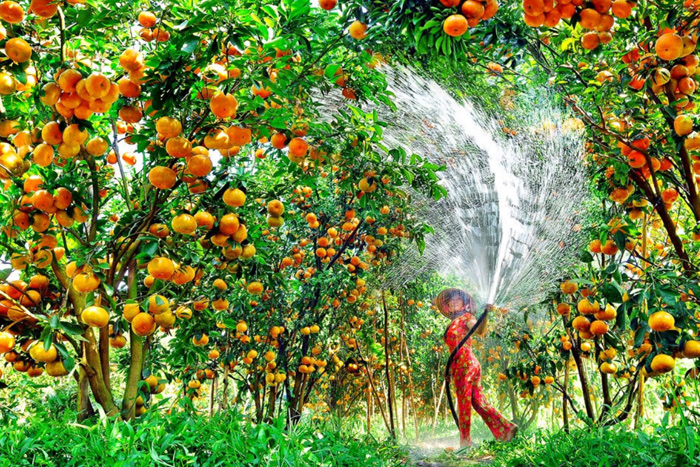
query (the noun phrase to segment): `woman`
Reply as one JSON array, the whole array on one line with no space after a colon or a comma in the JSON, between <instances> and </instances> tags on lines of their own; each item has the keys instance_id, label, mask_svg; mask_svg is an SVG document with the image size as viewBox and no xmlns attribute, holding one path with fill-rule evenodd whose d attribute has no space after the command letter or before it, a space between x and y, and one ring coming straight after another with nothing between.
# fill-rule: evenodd
<instances>
[{"instance_id":1,"label":"woman","mask_svg":"<svg viewBox=\"0 0 700 467\"><path fill-rule=\"evenodd\" d=\"M457 352L452 362L451 370L455 384L458 404L460 436L460 447L471 446L470 428L471 422L471 412L472 406L482 418L496 439L502 441L510 441L515 436L518 428L516 424L510 422L486 401L481 384L481 365L472 351L470 338ZM444 340L452 352L476 323L476 318L469 312L475 309L474 299L465 292L459 289L446 289L441 292L436 299L436 305L443 315L452 320L445 333ZM485 336L487 325L486 318L473 335Z\"/></svg>"}]
</instances>

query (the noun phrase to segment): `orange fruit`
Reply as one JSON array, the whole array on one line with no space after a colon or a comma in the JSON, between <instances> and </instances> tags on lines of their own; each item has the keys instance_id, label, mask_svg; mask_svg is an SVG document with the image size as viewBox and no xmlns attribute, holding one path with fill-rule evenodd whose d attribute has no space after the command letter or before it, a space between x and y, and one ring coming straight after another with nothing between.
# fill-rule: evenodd
<instances>
[{"instance_id":1,"label":"orange fruit","mask_svg":"<svg viewBox=\"0 0 700 467\"><path fill-rule=\"evenodd\" d=\"M545 13L544 25L551 28L556 27L559 23L563 15L557 10L555 9Z\"/></svg>"},{"instance_id":2,"label":"orange fruit","mask_svg":"<svg viewBox=\"0 0 700 467\"><path fill-rule=\"evenodd\" d=\"M322 9L327 10L332 10L337 4L337 0L319 0L319 5Z\"/></svg>"},{"instance_id":3,"label":"orange fruit","mask_svg":"<svg viewBox=\"0 0 700 467\"><path fill-rule=\"evenodd\" d=\"M612 13L615 17L619 18L624 19L628 18L631 14L632 10L632 3L628 2L625 0L617 0L612 3Z\"/></svg>"},{"instance_id":4,"label":"orange fruit","mask_svg":"<svg viewBox=\"0 0 700 467\"><path fill-rule=\"evenodd\" d=\"M578 331L587 331L590 327L590 322L586 317L582 316L578 316L573 320L572 325L573 328Z\"/></svg>"},{"instance_id":5,"label":"orange fruit","mask_svg":"<svg viewBox=\"0 0 700 467\"><path fill-rule=\"evenodd\" d=\"M658 311L649 316L648 323L649 327L654 331L658 332L662 332L667 331L671 329L675 326L675 320L673 316L667 312L663 311Z\"/></svg>"},{"instance_id":6,"label":"orange fruit","mask_svg":"<svg viewBox=\"0 0 700 467\"><path fill-rule=\"evenodd\" d=\"M594 320L590 325L589 330L592 334L596 336L600 336L606 334L609 328L607 322L600 320Z\"/></svg>"},{"instance_id":7,"label":"orange fruit","mask_svg":"<svg viewBox=\"0 0 700 467\"><path fill-rule=\"evenodd\" d=\"M148 312L155 314L160 314L165 312L170 309L170 304L167 298L161 295L157 294L149 295L148 304Z\"/></svg>"},{"instance_id":8,"label":"orange fruit","mask_svg":"<svg viewBox=\"0 0 700 467\"><path fill-rule=\"evenodd\" d=\"M612 4L612 0L592 0L592 3L596 11L602 15L603 14L607 13L610 9Z\"/></svg>"},{"instance_id":9,"label":"orange fruit","mask_svg":"<svg viewBox=\"0 0 700 467\"><path fill-rule=\"evenodd\" d=\"M198 340L197 336L193 336L192 341L195 346L202 346L206 345L209 341L209 337L205 334L202 334L200 338Z\"/></svg>"},{"instance_id":10,"label":"orange fruit","mask_svg":"<svg viewBox=\"0 0 700 467\"><path fill-rule=\"evenodd\" d=\"M63 143L72 146L79 146L87 140L88 134L87 130L81 130L77 124L70 124L64 129L63 134Z\"/></svg>"},{"instance_id":11,"label":"orange fruit","mask_svg":"<svg viewBox=\"0 0 700 467\"><path fill-rule=\"evenodd\" d=\"M53 196L54 200L54 205L58 209L63 210L68 209L72 201L72 193L67 189L63 187L60 187L55 190L55 192Z\"/></svg>"},{"instance_id":12,"label":"orange fruit","mask_svg":"<svg viewBox=\"0 0 700 467\"><path fill-rule=\"evenodd\" d=\"M349 33L352 38L358 40L364 39L366 37L367 25L363 23L356 19L349 27Z\"/></svg>"},{"instance_id":13,"label":"orange fruit","mask_svg":"<svg viewBox=\"0 0 700 467\"><path fill-rule=\"evenodd\" d=\"M536 16L529 15L526 13L524 13L523 18L525 24L531 27L539 27L544 25L546 18L545 14L541 14Z\"/></svg>"},{"instance_id":14,"label":"orange fruit","mask_svg":"<svg viewBox=\"0 0 700 467\"><path fill-rule=\"evenodd\" d=\"M173 263L169 258L163 257L154 257L148 264L148 271L150 275L157 279L168 280L172 277L175 271L175 267Z\"/></svg>"},{"instance_id":15,"label":"orange fruit","mask_svg":"<svg viewBox=\"0 0 700 467\"><path fill-rule=\"evenodd\" d=\"M443 24L443 31L448 35L453 37L457 37L463 35L467 30L469 26L466 18L460 14L454 14L446 18Z\"/></svg>"},{"instance_id":16,"label":"orange fruit","mask_svg":"<svg viewBox=\"0 0 700 467\"><path fill-rule=\"evenodd\" d=\"M154 187L161 189L168 189L172 188L175 184L176 180L176 173L171 169L167 167L163 166L156 166L150 170L148 176L149 180Z\"/></svg>"},{"instance_id":17,"label":"orange fruit","mask_svg":"<svg viewBox=\"0 0 700 467\"><path fill-rule=\"evenodd\" d=\"M615 319L617 315L616 309L611 305L607 304L604 310L598 311L595 315L596 319L600 320L609 321Z\"/></svg>"},{"instance_id":18,"label":"orange fruit","mask_svg":"<svg viewBox=\"0 0 700 467\"><path fill-rule=\"evenodd\" d=\"M219 231L226 235L234 235L240 228L240 222L238 218L235 214L229 213L222 217L219 223Z\"/></svg>"},{"instance_id":19,"label":"orange fruit","mask_svg":"<svg viewBox=\"0 0 700 467\"><path fill-rule=\"evenodd\" d=\"M545 4L544 0L523 0L522 4L526 15L531 16L539 16L545 13Z\"/></svg>"},{"instance_id":20,"label":"orange fruit","mask_svg":"<svg viewBox=\"0 0 700 467\"><path fill-rule=\"evenodd\" d=\"M212 228L215 222L215 217L206 211L199 211L194 215L197 225L206 228L207 230Z\"/></svg>"},{"instance_id":21,"label":"orange fruit","mask_svg":"<svg viewBox=\"0 0 700 467\"><path fill-rule=\"evenodd\" d=\"M96 156L100 156L106 153L109 148L109 143L104 139L100 137L94 137L87 142L86 147L87 152L91 155Z\"/></svg>"},{"instance_id":22,"label":"orange fruit","mask_svg":"<svg viewBox=\"0 0 700 467\"><path fill-rule=\"evenodd\" d=\"M175 137L179 135L182 131L182 127L181 123L177 120L168 116L159 118L156 122L156 129L163 137L168 138Z\"/></svg>"},{"instance_id":23,"label":"orange fruit","mask_svg":"<svg viewBox=\"0 0 700 467\"><path fill-rule=\"evenodd\" d=\"M210 99L210 111L216 116L220 118L229 118L235 116L238 105L236 98L231 94L226 94L222 92L218 92Z\"/></svg>"},{"instance_id":24,"label":"orange fruit","mask_svg":"<svg viewBox=\"0 0 700 467\"><path fill-rule=\"evenodd\" d=\"M166 143L166 152L173 157L182 158L190 156L192 152L192 144L187 138L179 136L175 136L168 139Z\"/></svg>"},{"instance_id":25,"label":"orange fruit","mask_svg":"<svg viewBox=\"0 0 700 467\"><path fill-rule=\"evenodd\" d=\"M6 353L12 351L15 345L15 336L10 333L6 331L2 331L0 334L0 353Z\"/></svg>"},{"instance_id":26,"label":"orange fruit","mask_svg":"<svg viewBox=\"0 0 700 467\"><path fill-rule=\"evenodd\" d=\"M282 133L276 133L274 134L273 134L270 140L271 145L275 148L280 150L286 147L286 136Z\"/></svg>"},{"instance_id":27,"label":"orange fruit","mask_svg":"<svg viewBox=\"0 0 700 467\"><path fill-rule=\"evenodd\" d=\"M139 52L133 49L129 48L122 52L119 58L119 63L126 71L130 71L137 70L144 66L143 58Z\"/></svg>"},{"instance_id":28,"label":"orange fruit","mask_svg":"<svg viewBox=\"0 0 700 467\"><path fill-rule=\"evenodd\" d=\"M95 305L87 307L82 313L81 316L82 321L89 326L101 328L106 326L109 321L109 315L107 311L103 308Z\"/></svg>"},{"instance_id":29,"label":"orange fruit","mask_svg":"<svg viewBox=\"0 0 700 467\"><path fill-rule=\"evenodd\" d=\"M141 109L135 106L124 106L119 109L119 116L124 122L132 124L137 123L142 119L143 115Z\"/></svg>"},{"instance_id":30,"label":"orange fruit","mask_svg":"<svg viewBox=\"0 0 700 467\"><path fill-rule=\"evenodd\" d=\"M288 147L289 153L293 156L298 158L306 155L309 147L307 142L303 139L298 137L293 139L289 142Z\"/></svg>"},{"instance_id":31,"label":"orange fruit","mask_svg":"<svg viewBox=\"0 0 700 467\"><path fill-rule=\"evenodd\" d=\"M60 74L57 80L57 82L61 90L65 93L76 93L78 85L83 78L81 73L75 69L67 69ZM64 100L66 96L62 95L60 100Z\"/></svg>"},{"instance_id":32,"label":"orange fruit","mask_svg":"<svg viewBox=\"0 0 700 467\"><path fill-rule=\"evenodd\" d=\"M124 305L123 316L126 321L131 322L136 315L141 312L140 307L137 303L128 303Z\"/></svg>"},{"instance_id":33,"label":"orange fruit","mask_svg":"<svg viewBox=\"0 0 700 467\"><path fill-rule=\"evenodd\" d=\"M188 159L187 166L187 170L193 175L199 177L203 177L210 173L213 167L211 159L207 156L203 155L194 155Z\"/></svg>"},{"instance_id":34,"label":"orange fruit","mask_svg":"<svg viewBox=\"0 0 700 467\"><path fill-rule=\"evenodd\" d=\"M479 19L484 15L485 10L485 6L480 2L473 0L466 0L462 5L461 9L462 13L466 18L470 18Z\"/></svg>"},{"instance_id":35,"label":"orange fruit","mask_svg":"<svg viewBox=\"0 0 700 467\"><path fill-rule=\"evenodd\" d=\"M154 317L150 313L139 312L132 318L131 325L133 332L139 336L144 337L149 335L153 333L156 329L156 325Z\"/></svg>"},{"instance_id":36,"label":"orange fruit","mask_svg":"<svg viewBox=\"0 0 700 467\"><path fill-rule=\"evenodd\" d=\"M35 14L44 18L49 18L53 16L57 13L58 5L54 0L31 0L30 6L30 10Z\"/></svg>"},{"instance_id":37,"label":"orange fruit","mask_svg":"<svg viewBox=\"0 0 700 467\"><path fill-rule=\"evenodd\" d=\"M31 357L38 362L45 363L49 363L55 361L58 357L58 351L56 347L51 343L48 350L44 349L44 344L38 342L30 348L29 352Z\"/></svg>"},{"instance_id":38,"label":"orange fruit","mask_svg":"<svg viewBox=\"0 0 700 467\"><path fill-rule=\"evenodd\" d=\"M590 302L588 298L584 298L579 301L577 307L578 311L582 314L593 314L598 312L600 308L599 303L596 301Z\"/></svg>"},{"instance_id":39,"label":"orange fruit","mask_svg":"<svg viewBox=\"0 0 700 467\"><path fill-rule=\"evenodd\" d=\"M156 25L157 19L154 13L145 11L144 12L140 12L137 19L140 25L146 28L152 28Z\"/></svg>"},{"instance_id":40,"label":"orange fruit","mask_svg":"<svg viewBox=\"0 0 700 467\"><path fill-rule=\"evenodd\" d=\"M693 340L689 340L685 342L683 349L683 356L686 358L696 358L700 357L700 341Z\"/></svg>"},{"instance_id":41,"label":"orange fruit","mask_svg":"<svg viewBox=\"0 0 700 467\"><path fill-rule=\"evenodd\" d=\"M581 41L582 47L587 50L592 50L598 47L600 43L600 38L598 33L594 32L588 32L582 36Z\"/></svg>"},{"instance_id":42,"label":"orange fruit","mask_svg":"<svg viewBox=\"0 0 700 467\"><path fill-rule=\"evenodd\" d=\"M485 10L483 15L481 18L482 21L485 21L494 17L497 12L499 8L499 4L497 0L486 0L485 5Z\"/></svg>"},{"instance_id":43,"label":"orange fruit","mask_svg":"<svg viewBox=\"0 0 700 467\"><path fill-rule=\"evenodd\" d=\"M684 45L683 39L678 34L669 32L660 36L655 43L655 50L657 55L663 60L671 61L680 57L683 51Z\"/></svg>"},{"instance_id":44,"label":"orange fruit","mask_svg":"<svg viewBox=\"0 0 700 467\"><path fill-rule=\"evenodd\" d=\"M566 316L570 314L571 307L569 304L565 303L559 303L556 308L559 315Z\"/></svg>"},{"instance_id":45,"label":"orange fruit","mask_svg":"<svg viewBox=\"0 0 700 467\"><path fill-rule=\"evenodd\" d=\"M226 130L227 136L228 134L230 145L240 147L252 142L252 134L250 128L244 128L236 126L231 126Z\"/></svg>"},{"instance_id":46,"label":"orange fruit","mask_svg":"<svg viewBox=\"0 0 700 467\"><path fill-rule=\"evenodd\" d=\"M75 275L72 282L73 287L79 292L84 293L88 293L96 290L100 283L100 279L92 273L84 272Z\"/></svg>"},{"instance_id":47,"label":"orange fruit","mask_svg":"<svg viewBox=\"0 0 700 467\"><path fill-rule=\"evenodd\" d=\"M675 359L671 356L663 354L657 354L653 359L650 366L653 371L659 373L666 373L672 371L675 367Z\"/></svg>"},{"instance_id":48,"label":"orange fruit","mask_svg":"<svg viewBox=\"0 0 700 467\"><path fill-rule=\"evenodd\" d=\"M595 9L589 8L585 8L580 13L580 23L583 28L591 30L595 29L598 25L601 19L601 15Z\"/></svg>"},{"instance_id":49,"label":"orange fruit","mask_svg":"<svg viewBox=\"0 0 700 467\"><path fill-rule=\"evenodd\" d=\"M93 73L85 80L85 88L90 95L91 96L96 99L100 98L104 98L109 92L111 88L111 84L108 78L103 75L99 73Z\"/></svg>"},{"instance_id":50,"label":"orange fruit","mask_svg":"<svg viewBox=\"0 0 700 467\"><path fill-rule=\"evenodd\" d=\"M263 290L263 284L257 281L253 281L248 284L247 289L247 290L250 294L257 295L261 294Z\"/></svg>"},{"instance_id":51,"label":"orange fruit","mask_svg":"<svg viewBox=\"0 0 700 467\"><path fill-rule=\"evenodd\" d=\"M565 294L571 294L575 293L578 289L578 285L574 283L569 281L564 281L560 286L560 290Z\"/></svg>"},{"instance_id":52,"label":"orange fruit","mask_svg":"<svg viewBox=\"0 0 700 467\"><path fill-rule=\"evenodd\" d=\"M267 210L270 215L275 216L281 216L284 212L284 206L282 202L278 200L271 200L267 205Z\"/></svg>"},{"instance_id":53,"label":"orange fruit","mask_svg":"<svg viewBox=\"0 0 700 467\"><path fill-rule=\"evenodd\" d=\"M228 189L224 192L223 196L223 200L226 205L234 207L239 207L244 205L246 200L246 196L244 192L237 188L233 189Z\"/></svg>"},{"instance_id":54,"label":"orange fruit","mask_svg":"<svg viewBox=\"0 0 700 467\"><path fill-rule=\"evenodd\" d=\"M12 74L4 72L0 72L0 95L9 95L14 93L17 89L18 83Z\"/></svg>"},{"instance_id":55,"label":"orange fruit","mask_svg":"<svg viewBox=\"0 0 700 467\"><path fill-rule=\"evenodd\" d=\"M184 213L173 218L171 225L174 231L181 234L185 235L189 235L193 234L196 230L197 226L196 218L188 214Z\"/></svg>"},{"instance_id":56,"label":"orange fruit","mask_svg":"<svg viewBox=\"0 0 700 467\"><path fill-rule=\"evenodd\" d=\"M129 98L135 98L141 96L141 85L132 82L128 78L124 77L118 81L118 85L119 93L123 96Z\"/></svg>"},{"instance_id":57,"label":"orange fruit","mask_svg":"<svg viewBox=\"0 0 700 467\"><path fill-rule=\"evenodd\" d=\"M0 5L0 18L5 21L11 24L16 24L22 22L25 16L25 11L18 2L12 1L3 1Z\"/></svg>"}]
</instances>

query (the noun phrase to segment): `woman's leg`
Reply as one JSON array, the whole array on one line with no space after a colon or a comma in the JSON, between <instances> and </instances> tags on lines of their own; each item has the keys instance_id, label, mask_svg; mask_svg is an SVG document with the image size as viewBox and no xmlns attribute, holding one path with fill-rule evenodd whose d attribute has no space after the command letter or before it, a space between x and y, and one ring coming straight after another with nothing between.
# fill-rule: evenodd
<instances>
[{"instance_id":1,"label":"woman's leg","mask_svg":"<svg viewBox=\"0 0 700 467\"><path fill-rule=\"evenodd\" d=\"M458 412L460 435L460 446L463 447L471 445L470 429L471 423L472 399L473 390L471 381L467 380L463 371L458 371L454 378L458 405Z\"/></svg>"},{"instance_id":2,"label":"woman's leg","mask_svg":"<svg viewBox=\"0 0 700 467\"><path fill-rule=\"evenodd\" d=\"M501 440L507 439L509 435L516 425L510 422L492 406L487 402L479 379L475 380L471 386L473 391L471 400L475 410L482 418L496 439Z\"/></svg>"}]
</instances>

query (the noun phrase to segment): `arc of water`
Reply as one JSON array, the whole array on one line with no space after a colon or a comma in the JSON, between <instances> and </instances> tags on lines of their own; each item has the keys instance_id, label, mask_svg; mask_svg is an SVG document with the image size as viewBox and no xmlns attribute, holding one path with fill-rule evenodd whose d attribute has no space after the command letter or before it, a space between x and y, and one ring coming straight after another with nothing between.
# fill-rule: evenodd
<instances>
[{"instance_id":1,"label":"arc of water","mask_svg":"<svg viewBox=\"0 0 700 467\"><path fill-rule=\"evenodd\" d=\"M580 133L562 131L563 115L545 94L528 96L531 101L525 108L508 110L520 121L521 134L506 136L498 119L484 113L469 102L458 102L434 81L421 77L411 69L384 67L390 89L394 94L395 111L385 108L377 108L380 120L390 123L384 131L385 146L401 147L447 169L439 174L440 182L448 191L448 196L437 202L409 188L416 216L423 219L434 228L434 233L426 236L426 248L422 256L415 247L405 250L387 273L386 284L398 286L427 271L458 274L465 279L463 284L483 300L516 307L526 302L538 301L543 295L542 283L553 282L560 272L576 261L576 252L583 242L573 227L578 221L576 212L584 203L587 193L585 172L581 162L583 143ZM343 106L339 100L328 99L328 106Z\"/></svg>"}]
</instances>

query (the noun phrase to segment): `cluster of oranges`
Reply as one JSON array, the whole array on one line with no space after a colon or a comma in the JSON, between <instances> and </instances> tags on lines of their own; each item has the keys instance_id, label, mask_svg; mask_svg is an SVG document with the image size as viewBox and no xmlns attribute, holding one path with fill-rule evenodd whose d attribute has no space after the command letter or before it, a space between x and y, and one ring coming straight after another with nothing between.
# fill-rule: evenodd
<instances>
[{"instance_id":1,"label":"cluster of oranges","mask_svg":"<svg viewBox=\"0 0 700 467\"><path fill-rule=\"evenodd\" d=\"M158 20L153 12L144 11L139 13L138 18L138 22L142 28L139 32L140 37L147 42L150 42L154 40L158 42L167 42L170 38L170 33L161 26L157 26Z\"/></svg>"},{"instance_id":2,"label":"cluster of oranges","mask_svg":"<svg viewBox=\"0 0 700 467\"><path fill-rule=\"evenodd\" d=\"M697 89L697 84L694 78L700 60L694 53L696 49L697 38L690 34L680 34L674 30L664 29L659 32L659 36L654 45L654 54L649 53L650 46L645 42L623 56L623 62L629 65L629 70L632 77L630 85L633 89L641 90L647 81L646 75L651 78L651 92L664 97L669 95L670 102L674 102L677 110L693 110L696 106L690 99ZM676 125L676 130L682 137L692 132L692 124L686 120L680 120Z\"/></svg>"},{"instance_id":3,"label":"cluster of oranges","mask_svg":"<svg viewBox=\"0 0 700 467\"><path fill-rule=\"evenodd\" d=\"M529 27L537 28L542 26L551 27L557 26L562 19L570 19L577 15L582 28L589 31L582 36L581 41L583 48L590 50L597 48L601 43L606 44L612 40L611 31L615 23L615 19L627 19L632 13L635 3L624 0L594 0L589 4L581 0L523 0L524 21Z\"/></svg>"},{"instance_id":4,"label":"cluster of oranges","mask_svg":"<svg viewBox=\"0 0 700 467\"><path fill-rule=\"evenodd\" d=\"M165 330L173 328L177 317L185 319L191 318L192 314L191 310L179 307L175 313L172 312L170 302L165 296L158 294L152 294L148 299L147 311L143 311L138 303L132 302L127 302L123 308L123 316L125 320L131 324L132 329L135 334L143 337L153 334L159 325Z\"/></svg>"},{"instance_id":5,"label":"cluster of oranges","mask_svg":"<svg viewBox=\"0 0 700 467\"><path fill-rule=\"evenodd\" d=\"M82 203L78 204L74 203L72 191L64 187L58 187L53 190L45 189L42 177L38 175L33 175L26 178L24 184L24 193L17 208L13 214L13 225L7 227L14 227L22 231L26 230L31 227L34 232L43 233L49 229L52 215L58 224L63 227L70 228L76 223L82 224L88 220L87 207ZM19 232L13 228L6 231L12 236L16 236Z\"/></svg>"},{"instance_id":6,"label":"cluster of oranges","mask_svg":"<svg viewBox=\"0 0 700 467\"><path fill-rule=\"evenodd\" d=\"M454 37L462 36L469 28L477 26L482 21L490 20L498 11L499 5L497 0L467 0L463 2L460 0L440 0L441 4L446 8L457 8L462 13L456 13L451 15L446 18L443 24L443 31L448 35Z\"/></svg>"},{"instance_id":7,"label":"cluster of oranges","mask_svg":"<svg viewBox=\"0 0 700 467\"><path fill-rule=\"evenodd\" d=\"M37 82L36 69L30 65L25 68L26 82L22 83L17 80L13 74L6 69L4 65L0 69L0 96L29 91ZM5 55L11 61L7 63L23 64L28 63L32 56L33 50L29 43L21 37L10 37L5 44ZM12 25L21 24L25 19L26 13L20 4L14 1L1 1L0 6L0 20ZM43 19L49 18L57 13L57 5L50 0L32 0L31 5L31 12ZM5 40L8 36L8 32L4 25L0 23L0 40Z\"/></svg>"},{"instance_id":8,"label":"cluster of oranges","mask_svg":"<svg viewBox=\"0 0 700 467\"><path fill-rule=\"evenodd\" d=\"M99 72L94 72L86 77L77 69L73 68L59 70L54 77L55 82L46 84L43 88L44 94L41 98L42 103L55 109L58 114L69 120L73 117L82 120L87 120L95 113L102 114L107 113L120 96L118 85Z\"/></svg>"},{"instance_id":9,"label":"cluster of oranges","mask_svg":"<svg viewBox=\"0 0 700 467\"><path fill-rule=\"evenodd\" d=\"M580 291L583 297L577 304L578 315L571 322L571 326L578 334L581 339L589 339L606 334L610 329L609 323L617 318L617 311L612 305L608 304L603 308L595 301L591 302L589 297L591 293L587 288ZM675 366L675 359L680 357L691 358L700 358L700 342L695 340L684 340L673 356L658 350L649 363L651 370L650 376L671 372ZM674 317L668 312L661 310L650 314L648 318L648 325L652 332L660 333L672 330L677 330ZM600 352L599 358L602 362L600 368L601 372L621 376L618 367L613 360L617 355L617 351L612 348ZM648 333L642 344L636 349L630 347L629 352L631 357L639 357L643 358L650 354L654 348ZM562 292L567 295L572 295L578 291L577 285L566 280L560 287ZM564 316L568 317L571 309L569 303L559 303L556 310ZM589 342L583 342L580 349L585 352L589 352L593 349ZM562 340L564 350L570 350L572 345L568 338ZM633 346L635 340L629 340L628 345ZM595 319L591 319L592 314Z\"/></svg>"}]
</instances>

